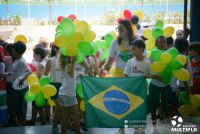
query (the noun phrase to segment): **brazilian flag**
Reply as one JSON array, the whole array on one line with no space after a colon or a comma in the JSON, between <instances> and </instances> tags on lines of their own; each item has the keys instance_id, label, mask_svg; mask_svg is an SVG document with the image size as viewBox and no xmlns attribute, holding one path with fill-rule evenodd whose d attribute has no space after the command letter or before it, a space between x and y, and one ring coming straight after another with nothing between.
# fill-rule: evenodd
<instances>
[{"instance_id":1,"label":"brazilian flag","mask_svg":"<svg viewBox=\"0 0 200 134\"><path fill-rule=\"evenodd\" d=\"M111 128L130 127L140 127L145 125L146 119L146 101L147 83L145 78L141 76L136 77L116 78L108 78L86 77L82 77L81 80L83 88L84 98L86 113L86 119L87 127Z\"/></svg>"}]
</instances>

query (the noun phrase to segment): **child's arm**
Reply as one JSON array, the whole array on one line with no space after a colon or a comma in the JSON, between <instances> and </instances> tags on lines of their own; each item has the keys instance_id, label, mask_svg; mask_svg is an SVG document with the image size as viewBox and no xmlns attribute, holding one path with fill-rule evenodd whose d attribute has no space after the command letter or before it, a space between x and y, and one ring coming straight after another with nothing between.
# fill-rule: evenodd
<instances>
[{"instance_id":1,"label":"child's arm","mask_svg":"<svg viewBox=\"0 0 200 134\"><path fill-rule=\"evenodd\" d=\"M73 78L75 73L75 65L76 57L72 57L71 59L71 63L69 71L70 70L70 71L69 74L70 72L70 77Z\"/></svg>"},{"instance_id":2,"label":"child's arm","mask_svg":"<svg viewBox=\"0 0 200 134\"><path fill-rule=\"evenodd\" d=\"M49 74L51 67L51 59L49 59L46 64L46 66L44 74L45 75L47 76Z\"/></svg>"},{"instance_id":3,"label":"child's arm","mask_svg":"<svg viewBox=\"0 0 200 134\"><path fill-rule=\"evenodd\" d=\"M20 79L19 80L18 87L22 87L23 85L24 80L26 80L28 76L32 73L29 69L25 74L24 77L23 77Z\"/></svg>"},{"instance_id":4,"label":"child's arm","mask_svg":"<svg viewBox=\"0 0 200 134\"><path fill-rule=\"evenodd\" d=\"M41 78L43 74L43 66L40 64L38 64L37 69L37 74L38 78Z\"/></svg>"}]
</instances>

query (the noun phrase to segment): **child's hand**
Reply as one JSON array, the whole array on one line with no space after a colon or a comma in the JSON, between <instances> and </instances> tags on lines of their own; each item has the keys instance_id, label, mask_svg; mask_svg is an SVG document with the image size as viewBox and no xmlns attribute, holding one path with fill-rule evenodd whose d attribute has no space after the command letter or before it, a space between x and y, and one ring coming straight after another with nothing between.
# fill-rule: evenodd
<instances>
[{"instance_id":1,"label":"child's hand","mask_svg":"<svg viewBox=\"0 0 200 134\"><path fill-rule=\"evenodd\" d=\"M154 79L161 80L161 77L157 75L151 75L151 78Z\"/></svg>"},{"instance_id":2,"label":"child's hand","mask_svg":"<svg viewBox=\"0 0 200 134\"><path fill-rule=\"evenodd\" d=\"M144 77L148 79L148 78L152 78L152 76L148 74L144 75Z\"/></svg>"}]
</instances>

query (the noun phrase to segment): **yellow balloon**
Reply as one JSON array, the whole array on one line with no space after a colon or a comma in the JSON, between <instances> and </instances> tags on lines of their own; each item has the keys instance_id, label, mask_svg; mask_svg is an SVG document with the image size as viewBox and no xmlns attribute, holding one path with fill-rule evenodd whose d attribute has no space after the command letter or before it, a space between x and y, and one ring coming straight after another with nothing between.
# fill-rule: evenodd
<instances>
[{"instance_id":1,"label":"yellow balloon","mask_svg":"<svg viewBox=\"0 0 200 134\"><path fill-rule=\"evenodd\" d=\"M153 38L152 34L152 30L150 29L146 29L143 31L143 35L141 36L143 36L147 39Z\"/></svg>"},{"instance_id":2,"label":"yellow balloon","mask_svg":"<svg viewBox=\"0 0 200 134\"><path fill-rule=\"evenodd\" d=\"M58 47L63 48L65 47L66 49L72 42L72 37L68 36L64 34L59 34L61 35L56 36L54 40L54 44Z\"/></svg>"},{"instance_id":3,"label":"yellow balloon","mask_svg":"<svg viewBox=\"0 0 200 134\"><path fill-rule=\"evenodd\" d=\"M198 113L198 111L191 105L183 105L181 106L180 106L178 110L181 115L184 116L197 115Z\"/></svg>"},{"instance_id":4,"label":"yellow balloon","mask_svg":"<svg viewBox=\"0 0 200 134\"><path fill-rule=\"evenodd\" d=\"M27 38L23 35L17 35L14 40L14 43L18 42L16 41L21 41L26 44L27 42Z\"/></svg>"},{"instance_id":5,"label":"yellow balloon","mask_svg":"<svg viewBox=\"0 0 200 134\"><path fill-rule=\"evenodd\" d=\"M80 20L78 19L74 19L73 22L75 26Z\"/></svg>"},{"instance_id":6,"label":"yellow balloon","mask_svg":"<svg viewBox=\"0 0 200 134\"><path fill-rule=\"evenodd\" d=\"M166 38L171 37L172 37L172 36L174 32L174 28L170 26L168 27L167 27L163 30L163 34Z\"/></svg>"},{"instance_id":7,"label":"yellow balloon","mask_svg":"<svg viewBox=\"0 0 200 134\"><path fill-rule=\"evenodd\" d=\"M48 101L49 105L53 107L54 105L55 107L55 102L49 98Z\"/></svg>"},{"instance_id":8,"label":"yellow balloon","mask_svg":"<svg viewBox=\"0 0 200 134\"><path fill-rule=\"evenodd\" d=\"M200 95L194 94L195 95L191 95L190 98L191 102L194 107L198 109L200 106Z\"/></svg>"},{"instance_id":9,"label":"yellow balloon","mask_svg":"<svg viewBox=\"0 0 200 134\"><path fill-rule=\"evenodd\" d=\"M44 95L45 98L48 98L55 95L57 93L57 89L52 85L49 84L45 85L44 84L42 91Z\"/></svg>"},{"instance_id":10,"label":"yellow balloon","mask_svg":"<svg viewBox=\"0 0 200 134\"><path fill-rule=\"evenodd\" d=\"M152 50L155 46L155 39L153 38L148 39L145 43L146 43L146 50L148 51Z\"/></svg>"},{"instance_id":11,"label":"yellow balloon","mask_svg":"<svg viewBox=\"0 0 200 134\"><path fill-rule=\"evenodd\" d=\"M138 16L138 17L141 22L143 15L144 14L140 11L136 11L135 10L134 15Z\"/></svg>"},{"instance_id":12,"label":"yellow balloon","mask_svg":"<svg viewBox=\"0 0 200 134\"><path fill-rule=\"evenodd\" d=\"M28 76L26 80L29 85L31 85L36 82L39 82L39 80L36 74L32 74Z\"/></svg>"},{"instance_id":13,"label":"yellow balloon","mask_svg":"<svg viewBox=\"0 0 200 134\"><path fill-rule=\"evenodd\" d=\"M89 30L89 27L87 22L85 21L82 21L78 22L75 26L75 31L78 32L84 33Z\"/></svg>"},{"instance_id":14,"label":"yellow balloon","mask_svg":"<svg viewBox=\"0 0 200 134\"><path fill-rule=\"evenodd\" d=\"M113 31L108 32L115 38L116 38L116 33Z\"/></svg>"},{"instance_id":15,"label":"yellow balloon","mask_svg":"<svg viewBox=\"0 0 200 134\"><path fill-rule=\"evenodd\" d=\"M41 89L41 85L37 82L34 82L34 83L30 85L30 91L34 94L40 93Z\"/></svg>"},{"instance_id":16,"label":"yellow balloon","mask_svg":"<svg viewBox=\"0 0 200 134\"><path fill-rule=\"evenodd\" d=\"M115 68L116 67L111 67L113 68L110 68L109 72L110 74L114 74Z\"/></svg>"},{"instance_id":17,"label":"yellow balloon","mask_svg":"<svg viewBox=\"0 0 200 134\"><path fill-rule=\"evenodd\" d=\"M137 29L135 25L133 24L131 24L131 25L133 32L133 33L135 37L137 33Z\"/></svg>"},{"instance_id":18,"label":"yellow balloon","mask_svg":"<svg viewBox=\"0 0 200 134\"><path fill-rule=\"evenodd\" d=\"M73 36L73 43L76 44L77 44L83 41L84 37L85 36L81 33L77 33L77 31Z\"/></svg>"},{"instance_id":19,"label":"yellow balloon","mask_svg":"<svg viewBox=\"0 0 200 134\"><path fill-rule=\"evenodd\" d=\"M185 65L187 63L187 59L185 55L178 55L176 58L177 60L181 62L182 65Z\"/></svg>"},{"instance_id":20,"label":"yellow balloon","mask_svg":"<svg viewBox=\"0 0 200 134\"><path fill-rule=\"evenodd\" d=\"M92 31L88 31L84 33L84 41L88 42L92 42L96 37L96 34Z\"/></svg>"},{"instance_id":21,"label":"yellow balloon","mask_svg":"<svg viewBox=\"0 0 200 134\"><path fill-rule=\"evenodd\" d=\"M151 70L155 73L160 73L165 69L165 65L161 62L159 61L157 61L152 64L151 65Z\"/></svg>"},{"instance_id":22,"label":"yellow balloon","mask_svg":"<svg viewBox=\"0 0 200 134\"><path fill-rule=\"evenodd\" d=\"M161 61L166 64L170 62L171 60L171 55L168 53L163 53L161 56Z\"/></svg>"},{"instance_id":23,"label":"yellow balloon","mask_svg":"<svg viewBox=\"0 0 200 134\"><path fill-rule=\"evenodd\" d=\"M181 81L188 81L190 79L190 75L188 71L185 69L183 68L179 70L174 70L173 73L174 77Z\"/></svg>"},{"instance_id":24,"label":"yellow balloon","mask_svg":"<svg viewBox=\"0 0 200 134\"><path fill-rule=\"evenodd\" d=\"M85 107L84 100L81 100L80 105L80 109L83 111L85 111Z\"/></svg>"},{"instance_id":25,"label":"yellow balloon","mask_svg":"<svg viewBox=\"0 0 200 134\"><path fill-rule=\"evenodd\" d=\"M77 45L79 44L74 44L70 45L67 49L67 55L70 56L76 56L78 53L78 46Z\"/></svg>"}]
</instances>

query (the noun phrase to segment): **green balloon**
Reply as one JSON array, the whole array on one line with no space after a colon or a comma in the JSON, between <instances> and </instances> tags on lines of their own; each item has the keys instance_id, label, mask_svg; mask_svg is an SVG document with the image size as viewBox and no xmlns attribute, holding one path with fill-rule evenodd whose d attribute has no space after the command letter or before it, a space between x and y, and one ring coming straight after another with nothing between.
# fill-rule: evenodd
<instances>
[{"instance_id":1,"label":"green balloon","mask_svg":"<svg viewBox=\"0 0 200 134\"><path fill-rule=\"evenodd\" d=\"M181 93L180 91L179 98L183 104L191 104L190 99L186 97L186 91L182 91Z\"/></svg>"},{"instance_id":2,"label":"green balloon","mask_svg":"<svg viewBox=\"0 0 200 134\"><path fill-rule=\"evenodd\" d=\"M158 37L163 35L163 30L161 28L155 27L154 29L153 27L152 34L153 38L156 39Z\"/></svg>"},{"instance_id":3,"label":"green balloon","mask_svg":"<svg viewBox=\"0 0 200 134\"><path fill-rule=\"evenodd\" d=\"M106 60L109 56L109 50L107 49L105 50L104 50L100 56L100 60L102 61Z\"/></svg>"},{"instance_id":4,"label":"green balloon","mask_svg":"<svg viewBox=\"0 0 200 134\"><path fill-rule=\"evenodd\" d=\"M76 63L80 63L79 64L83 62L85 58L85 55L80 52L78 54L78 60L77 58Z\"/></svg>"},{"instance_id":5,"label":"green balloon","mask_svg":"<svg viewBox=\"0 0 200 134\"><path fill-rule=\"evenodd\" d=\"M79 83L77 83L76 88L76 93L77 93L79 97L83 98L83 94L82 85Z\"/></svg>"},{"instance_id":6,"label":"green balloon","mask_svg":"<svg viewBox=\"0 0 200 134\"><path fill-rule=\"evenodd\" d=\"M162 51L158 49L155 49L151 51L151 56L154 61L159 61L161 58L161 56L163 52Z\"/></svg>"},{"instance_id":7,"label":"green balloon","mask_svg":"<svg viewBox=\"0 0 200 134\"><path fill-rule=\"evenodd\" d=\"M158 28L163 29L164 25L163 21L161 20L157 20L154 26L156 28Z\"/></svg>"},{"instance_id":8,"label":"green balloon","mask_svg":"<svg viewBox=\"0 0 200 134\"><path fill-rule=\"evenodd\" d=\"M93 43L97 46L98 49L106 49L106 44L104 40L98 40Z\"/></svg>"},{"instance_id":9,"label":"green balloon","mask_svg":"<svg viewBox=\"0 0 200 134\"><path fill-rule=\"evenodd\" d=\"M62 28L60 24L58 26L57 24L56 31L57 32L62 32Z\"/></svg>"},{"instance_id":10,"label":"green balloon","mask_svg":"<svg viewBox=\"0 0 200 134\"><path fill-rule=\"evenodd\" d=\"M111 44L114 39L114 37L110 34L106 34L104 38L105 38L106 48L110 48Z\"/></svg>"},{"instance_id":11,"label":"green balloon","mask_svg":"<svg viewBox=\"0 0 200 134\"><path fill-rule=\"evenodd\" d=\"M170 67L166 67L162 73L161 76L162 82L165 84L170 84L172 79L173 71Z\"/></svg>"},{"instance_id":12,"label":"green balloon","mask_svg":"<svg viewBox=\"0 0 200 134\"><path fill-rule=\"evenodd\" d=\"M60 23L60 26L62 30L62 32L69 36L74 34L75 30L75 27L71 19L67 18L63 18Z\"/></svg>"},{"instance_id":13,"label":"green balloon","mask_svg":"<svg viewBox=\"0 0 200 134\"><path fill-rule=\"evenodd\" d=\"M51 83L51 80L49 76L42 76L42 77L39 82L41 86L43 86Z\"/></svg>"},{"instance_id":14,"label":"green balloon","mask_svg":"<svg viewBox=\"0 0 200 134\"><path fill-rule=\"evenodd\" d=\"M182 66L181 62L175 59L176 60L172 60L168 65L171 69L178 70L182 68Z\"/></svg>"},{"instance_id":15,"label":"green balloon","mask_svg":"<svg viewBox=\"0 0 200 134\"><path fill-rule=\"evenodd\" d=\"M29 91L31 90L27 91L24 97L26 102L30 102L35 100L36 96L36 94L34 94L31 92Z\"/></svg>"},{"instance_id":16,"label":"green balloon","mask_svg":"<svg viewBox=\"0 0 200 134\"><path fill-rule=\"evenodd\" d=\"M46 101L42 93L38 93L36 96L35 101L36 106L41 107L45 106L46 102Z\"/></svg>"},{"instance_id":17,"label":"green balloon","mask_svg":"<svg viewBox=\"0 0 200 134\"><path fill-rule=\"evenodd\" d=\"M171 48L166 51L171 55L171 58L174 59L178 56L178 50L174 47Z\"/></svg>"},{"instance_id":18,"label":"green balloon","mask_svg":"<svg viewBox=\"0 0 200 134\"><path fill-rule=\"evenodd\" d=\"M85 55L87 56L88 55L92 55L94 51L94 49L92 45L90 44L92 43L86 42L82 42L78 44L79 51Z\"/></svg>"},{"instance_id":19,"label":"green balloon","mask_svg":"<svg viewBox=\"0 0 200 134\"><path fill-rule=\"evenodd\" d=\"M61 48L60 51L62 55L67 56L67 49L65 48Z\"/></svg>"},{"instance_id":20,"label":"green balloon","mask_svg":"<svg viewBox=\"0 0 200 134\"><path fill-rule=\"evenodd\" d=\"M94 53L95 55L98 51L98 48L96 44L94 43L92 43L94 49Z\"/></svg>"}]
</instances>

